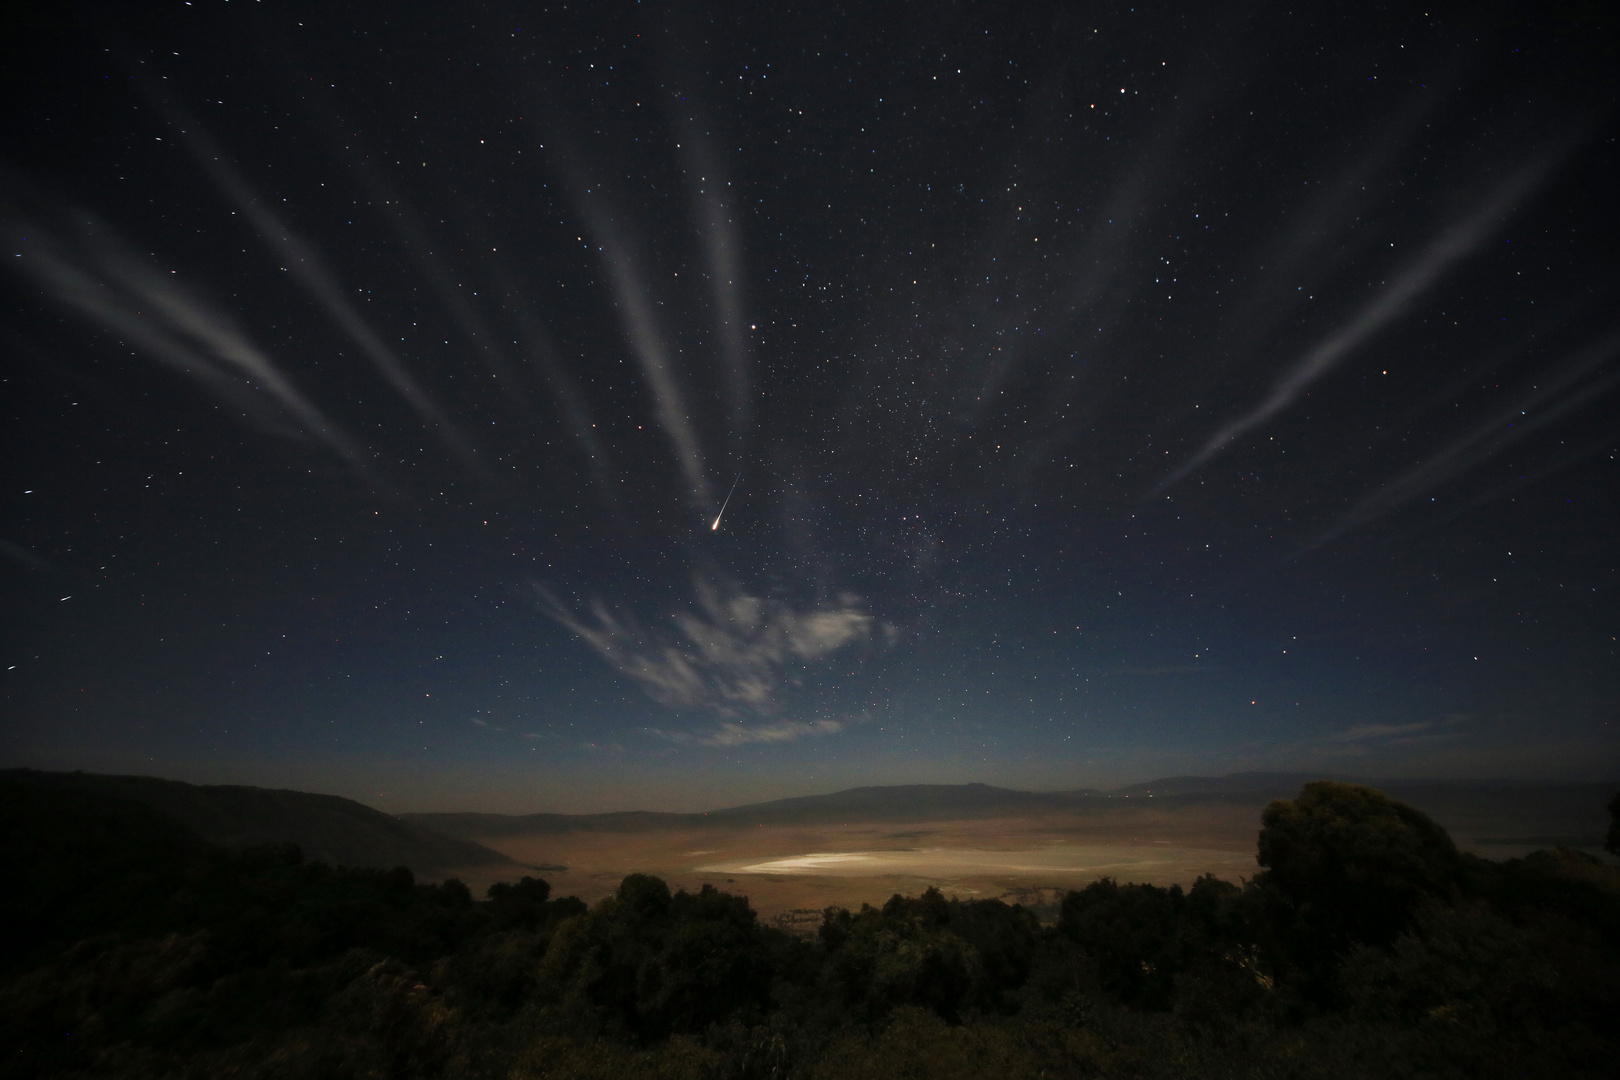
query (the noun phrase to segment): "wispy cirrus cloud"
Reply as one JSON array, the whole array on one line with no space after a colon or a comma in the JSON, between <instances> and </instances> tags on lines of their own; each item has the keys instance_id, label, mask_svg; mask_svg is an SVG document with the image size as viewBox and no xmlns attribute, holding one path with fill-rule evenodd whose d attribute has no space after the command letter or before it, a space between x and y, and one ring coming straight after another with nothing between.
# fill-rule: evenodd
<instances>
[{"instance_id":1,"label":"wispy cirrus cloud","mask_svg":"<svg viewBox=\"0 0 1620 1080\"><path fill-rule=\"evenodd\" d=\"M588 616L577 614L544 588L537 586L550 616L576 634L613 667L636 682L655 702L679 708L710 710L726 720L709 741L713 746L779 741L842 730L842 720L792 721L777 719L783 688L800 683L809 666L842 650L871 642L881 632L893 633L865 611L860 597L844 592L835 601L802 611L783 601L751 595L735 588L724 591L701 578L696 583L696 609L670 613L673 631L645 627L631 614L616 612L600 599L591 603ZM773 718L770 724L744 724L747 718Z\"/></svg>"}]
</instances>

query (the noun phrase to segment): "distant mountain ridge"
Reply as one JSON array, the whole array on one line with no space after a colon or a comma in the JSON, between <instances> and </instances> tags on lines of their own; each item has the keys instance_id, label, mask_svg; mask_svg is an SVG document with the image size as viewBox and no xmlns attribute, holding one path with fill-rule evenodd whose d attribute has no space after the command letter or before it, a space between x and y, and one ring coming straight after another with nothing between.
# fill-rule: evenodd
<instances>
[{"instance_id":1,"label":"distant mountain ridge","mask_svg":"<svg viewBox=\"0 0 1620 1080\"><path fill-rule=\"evenodd\" d=\"M1319 779L1362 784L1375 787L1396 782L1341 774L1321 773L1248 771L1220 776L1202 776L1192 775L1168 777L1108 790L1100 793L1113 796L1132 795L1177 796L1245 792L1278 792L1277 797L1292 797L1305 784Z\"/></svg>"},{"instance_id":2,"label":"distant mountain ridge","mask_svg":"<svg viewBox=\"0 0 1620 1080\"><path fill-rule=\"evenodd\" d=\"M492 837L581 830L630 831L657 828L751 824L925 821L945 817L967 819L1084 808L1115 797L1251 797L1257 792L1293 796L1305 781L1323 778L1314 774L1255 774L1224 778L1180 777L1109 791L1091 789L1051 792L1034 792L977 783L955 785L927 784L858 787L823 795L800 796L697 813L634 811L574 815L553 813L510 815L479 813L417 813L400 815L446 835Z\"/></svg>"},{"instance_id":3,"label":"distant mountain ridge","mask_svg":"<svg viewBox=\"0 0 1620 1080\"><path fill-rule=\"evenodd\" d=\"M898 821L935 819L947 815L969 818L1074 808L1116 797L1240 796L1277 792L1271 797L1292 797L1304 783L1314 779L1351 779L1315 774L1248 773L1222 777L1177 777L1111 790L1091 789L1045 792L1003 788L982 783L863 786L822 795L799 796L696 813L628 811L582 814L543 813L519 815L470 812L408 813L400 816L447 835L489 837L578 830L630 831L664 827L796 822L825 824L847 821Z\"/></svg>"},{"instance_id":4,"label":"distant mountain ridge","mask_svg":"<svg viewBox=\"0 0 1620 1080\"><path fill-rule=\"evenodd\" d=\"M1589 802L1600 810L1611 784L1519 784L1503 781L1385 780L1336 774L1247 772L1218 777L1192 776L1170 777L1110 790L1085 789L1053 792L1022 791L983 784L874 786L853 788L824 795L800 796L697 813L634 811L587 814L408 813L400 817L448 836L491 838L577 831L631 832L664 828L784 824L893 823L947 819L967 819L1049 812L1099 810L1117 800L1157 798L1169 803L1266 803L1273 799L1294 797L1305 783L1322 779L1366 784L1421 807L1442 810L1453 820L1468 820L1483 803L1513 803L1534 814L1572 812Z\"/></svg>"},{"instance_id":5,"label":"distant mountain ridge","mask_svg":"<svg viewBox=\"0 0 1620 1080\"><path fill-rule=\"evenodd\" d=\"M1382 778L1333 773L1248 771L1220 776L1173 776L1108 790L1101 793L1112 795L1176 795L1236 792L1277 791L1280 797L1292 797L1304 783L1320 780L1328 780L1366 785L1388 792L1399 790L1464 789L1516 789L1581 787L1579 783L1544 783L1503 779Z\"/></svg>"},{"instance_id":6,"label":"distant mountain ridge","mask_svg":"<svg viewBox=\"0 0 1620 1080\"><path fill-rule=\"evenodd\" d=\"M401 814L403 818L449 836L488 837L580 830L631 831L656 828L751 824L926 820L949 814L974 818L1049 809L1084 796L1022 791L975 783L960 785L907 785L859 787L825 795L802 796L694 813L632 811L585 814L544 813L517 815L466 812Z\"/></svg>"},{"instance_id":7,"label":"distant mountain ridge","mask_svg":"<svg viewBox=\"0 0 1620 1080\"><path fill-rule=\"evenodd\" d=\"M444 870L478 866L517 865L505 856L471 840L439 834L419 823L409 822L340 796L232 785L200 785L148 777L16 770L0 770L0 783L37 785L64 791L80 791L135 801L185 826L212 844L229 848L290 841L297 844L307 857L337 865L382 867L407 866L420 876L431 877Z\"/></svg>"}]
</instances>

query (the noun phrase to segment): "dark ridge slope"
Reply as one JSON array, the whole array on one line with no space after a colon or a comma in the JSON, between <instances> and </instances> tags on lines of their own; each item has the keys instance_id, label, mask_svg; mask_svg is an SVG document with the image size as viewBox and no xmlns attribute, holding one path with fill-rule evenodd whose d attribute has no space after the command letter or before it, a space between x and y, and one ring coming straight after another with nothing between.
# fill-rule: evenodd
<instances>
[{"instance_id":1,"label":"dark ridge slope","mask_svg":"<svg viewBox=\"0 0 1620 1080\"><path fill-rule=\"evenodd\" d=\"M229 848L290 841L298 845L307 858L340 865L389 868L403 864L422 876L457 867L509 864L507 857L471 841L439 834L421 824L405 821L340 796L241 786L204 786L147 777L45 772L23 769L0 772L0 784L26 784L66 791L81 791L136 802L189 828L209 843Z\"/></svg>"},{"instance_id":2,"label":"dark ridge slope","mask_svg":"<svg viewBox=\"0 0 1620 1080\"><path fill-rule=\"evenodd\" d=\"M154 912L159 912L186 870L214 850L192 830L138 801L64 786L21 782L0 773L0 847L11 882L0 893L0 923L13 931L0 936L0 971L19 961L69 944L87 927L102 931L149 932Z\"/></svg>"}]
</instances>

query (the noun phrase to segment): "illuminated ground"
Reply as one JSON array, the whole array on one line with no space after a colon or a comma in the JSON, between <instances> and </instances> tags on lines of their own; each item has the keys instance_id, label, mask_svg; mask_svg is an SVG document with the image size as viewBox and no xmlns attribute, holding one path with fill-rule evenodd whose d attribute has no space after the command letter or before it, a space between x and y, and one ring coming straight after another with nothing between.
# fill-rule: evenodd
<instances>
[{"instance_id":1,"label":"illuminated ground","mask_svg":"<svg viewBox=\"0 0 1620 1080\"><path fill-rule=\"evenodd\" d=\"M1109 875L1123 881L1187 885L1206 872L1234 882L1257 873L1255 849L1264 798L1198 801L1106 799L1074 811L965 820L659 827L618 831L595 829L475 838L536 871L552 884L554 893L593 901L611 893L628 872L654 873L679 888L695 889L706 883L748 896L762 918L807 926L826 905L854 907L933 887L964 898L999 897L1049 908L1060 893ZM1497 860L1539 849L1565 844L1596 852L1604 818L1597 790L1519 788L1500 790L1435 788L1408 795L1449 829L1461 848ZM479 892L491 880L488 868L462 875Z\"/></svg>"},{"instance_id":2,"label":"illuminated ground","mask_svg":"<svg viewBox=\"0 0 1620 1080\"><path fill-rule=\"evenodd\" d=\"M696 888L705 883L748 895L763 919L793 911L882 902L895 893L915 894L932 885L962 897L1005 897L1030 901L1049 899L1051 891L1082 886L1102 876L1160 884L1187 883L1206 871L1232 880L1254 873L1255 814L1246 809L1225 814L1183 815L1145 812L1124 823L1050 817L831 826L763 826L729 829L676 829L626 833L592 832L485 838L482 842L527 865L568 867L542 872L556 892L593 900L611 892L627 872L654 872L678 887Z\"/></svg>"}]
</instances>

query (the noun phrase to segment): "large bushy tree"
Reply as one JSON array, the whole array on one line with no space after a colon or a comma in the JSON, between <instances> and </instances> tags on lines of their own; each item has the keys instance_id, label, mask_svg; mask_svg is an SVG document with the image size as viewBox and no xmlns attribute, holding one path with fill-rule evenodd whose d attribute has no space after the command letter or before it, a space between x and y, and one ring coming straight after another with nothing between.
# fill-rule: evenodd
<instances>
[{"instance_id":1,"label":"large bushy tree","mask_svg":"<svg viewBox=\"0 0 1620 1080\"><path fill-rule=\"evenodd\" d=\"M1265 869L1256 881L1271 910L1270 920L1281 953L1302 969L1317 998L1332 994L1332 968L1348 949L1359 944L1388 945L1406 928L1416 907L1426 899L1452 899L1463 882L1463 860L1448 834L1425 814L1370 787L1331 781L1306 783L1296 800L1275 800L1263 812L1257 860Z\"/></svg>"}]
</instances>

